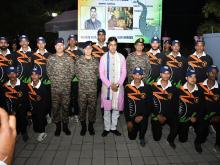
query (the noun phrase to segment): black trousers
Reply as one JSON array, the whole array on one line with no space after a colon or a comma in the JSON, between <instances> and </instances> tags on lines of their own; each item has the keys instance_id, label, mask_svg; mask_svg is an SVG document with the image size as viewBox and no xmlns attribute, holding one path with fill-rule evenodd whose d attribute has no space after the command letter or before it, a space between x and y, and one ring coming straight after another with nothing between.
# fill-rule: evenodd
<instances>
[{"instance_id":1,"label":"black trousers","mask_svg":"<svg viewBox=\"0 0 220 165\"><path fill-rule=\"evenodd\" d=\"M195 123L191 123L193 122L189 121L186 123L179 123L178 126L178 133L179 141L183 143L187 141L188 141L189 127L191 126L193 127L196 134L196 137L194 142L200 144L203 142L202 133L202 127L198 126L200 125L198 124L202 122L198 121Z\"/></svg>"},{"instance_id":2,"label":"black trousers","mask_svg":"<svg viewBox=\"0 0 220 165\"><path fill-rule=\"evenodd\" d=\"M47 110L46 110L42 108L40 109L39 107L38 109L34 109L32 112L32 118L33 126L33 130L38 133L42 133L45 132L45 128L47 124L46 116L47 114Z\"/></svg>"},{"instance_id":3,"label":"black trousers","mask_svg":"<svg viewBox=\"0 0 220 165\"><path fill-rule=\"evenodd\" d=\"M166 123L164 124L160 124L158 120L151 120L151 126L152 130L153 138L155 141L159 141L161 139L162 135L162 130L164 125L167 124L169 125L170 129L169 136L168 134L167 140L170 142L174 142L175 138L177 134L178 125L177 127L177 125L178 123L176 118L167 118Z\"/></svg>"},{"instance_id":4,"label":"black trousers","mask_svg":"<svg viewBox=\"0 0 220 165\"><path fill-rule=\"evenodd\" d=\"M16 110L16 128L17 134L22 133L20 134L25 134L27 131L28 120L27 119L27 111L26 111L22 108L18 108L20 109Z\"/></svg>"},{"instance_id":5,"label":"black trousers","mask_svg":"<svg viewBox=\"0 0 220 165\"><path fill-rule=\"evenodd\" d=\"M203 143L205 142L210 132L210 129L209 128L211 124L214 128L216 132L216 145L220 146L220 123L211 123L210 120L204 120L202 121L198 124L198 126L201 131L201 136L200 134L201 138L200 136L201 141L199 142Z\"/></svg>"},{"instance_id":6,"label":"black trousers","mask_svg":"<svg viewBox=\"0 0 220 165\"><path fill-rule=\"evenodd\" d=\"M70 116L77 115L79 114L79 110L78 99L78 81L76 82L71 82L71 95L70 106L69 110L70 112ZM72 111L72 107L74 110L75 111Z\"/></svg>"},{"instance_id":7,"label":"black trousers","mask_svg":"<svg viewBox=\"0 0 220 165\"><path fill-rule=\"evenodd\" d=\"M139 131L139 139L144 139L147 129L148 125L148 116L144 116L142 121L139 123L134 122L136 121L132 121L133 125L132 129L129 131L128 129L128 136L130 140L135 140L137 136L137 135Z\"/></svg>"}]
</instances>

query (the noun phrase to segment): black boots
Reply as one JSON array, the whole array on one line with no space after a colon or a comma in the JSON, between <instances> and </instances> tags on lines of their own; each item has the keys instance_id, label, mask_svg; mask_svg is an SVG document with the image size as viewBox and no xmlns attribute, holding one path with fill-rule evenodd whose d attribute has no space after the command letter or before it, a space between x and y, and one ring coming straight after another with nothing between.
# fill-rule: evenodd
<instances>
[{"instance_id":1,"label":"black boots","mask_svg":"<svg viewBox=\"0 0 220 165\"><path fill-rule=\"evenodd\" d=\"M202 148L200 143L198 143L194 142L194 146L196 151L200 154L202 153Z\"/></svg>"},{"instance_id":2,"label":"black boots","mask_svg":"<svg viewBox=\"0 0 220 165\"><path fill-rule=\"evenodd\" d=\"M85 136L87 129L86 122L85 121L81 121L81 129L80 134L81 136Z\"/></svg>"},{"instance_id":3,"label":"black boots","mask_svg":"<svg viewBox=\"0 0 220 165\"><path fill-rule=\"evenodd\" d=\"M63 123L63 132L67 135L71 135L71 132L68 127L68 123Z\"/></svg>"},{"instance_id":4,"label":"black boots","mask_svg":"<svg viewBox=\"0 0 220 165\"><path fill-rule=\"evenodd\" d=\"M24 142L27 142L29 138L28 134L26 133L28 132L24 132L23 134L22 132L22 138Z\"/></svg>"},{"instance_id":5,"label":"black boots","mask_svg":"<svg viewBox=\"0 0 220 165\"><path fill-rule=\"evenodd\" d=\"M90 135L95 135L95 131L93 126L94 122L89 122L88 129Z\"/></svg>"},{"instance_id":6,"label":"black boots","mask_svg":"<svg viewBox=\"0 0 220 165\"><path fill-rule=\"evenodd\" d=\"M87 129L86 121L81 121L81 129L80 134L81 136L85 136ZM90 135L95 135L95 131L93 126L94 122L89 122L88 126L88 130Z\"/></svg>"},{"instance_id":7,"label":"black boots","mask_svg":"<svg viewBox=\"0 0 220 165\"><path fill-rule=\"evenodd\" d=\"M56 129L54 134L56 135L54 136L60 136L61 130L61 122L55 123L56 125Z\"/></svg>"},{"instance_id":8,"label":"black boots","mask_svg":"<svg viewBox=\"0 0 220 165\"><path fill-rule=\"evenodd\" d=\"M60 136L61 132L61 122L55 123L56 125L56 129L54 134L56 135L54 136ZM71 135L71 132L68 127L68 123L63 123L63 132L67 135Z\"/></svg>"}]
</instances>

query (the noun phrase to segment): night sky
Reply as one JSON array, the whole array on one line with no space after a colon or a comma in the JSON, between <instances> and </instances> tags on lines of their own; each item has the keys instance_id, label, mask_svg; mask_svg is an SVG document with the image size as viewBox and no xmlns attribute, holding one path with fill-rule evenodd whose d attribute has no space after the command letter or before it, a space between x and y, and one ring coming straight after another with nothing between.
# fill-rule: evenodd
<instances>
[{"instance_id":1,"label":"night sky","mask_svg":"<svg viewBox=\"0 0 220 165\"><path fill-rule=\"evenodd\" d=\"M163 0L163 9L162 36L167 35L173 39L177 39L181 41L185 47L191 47L193 41L193 37L196 33L198 25L202 23L203 19L201 12L202 8L205 4L205 0ZM32 24L34 27L31 33L36 36L39 30L41 35L44 25L43 21L34 22L32 18L34 14L34 10L30 13L31 10L26 9L26 7L19 6L20 2L24 3L28 2L32 2L28 7L32 7L35 2L42 2L44 6L48 9L52 9L56 7L56 4L61 2L63 0L25 0L27 1L19 0L10 0L12 1L7 1L2 4L1 11L1 16L4 12L4 16L1 19L1 24L0 35L8 35L10 36L21 33L25 33L25 29L29 29ZM66 4L61 11L77 9L77 0L65 0Z\"/></svg>"}]
</instances>

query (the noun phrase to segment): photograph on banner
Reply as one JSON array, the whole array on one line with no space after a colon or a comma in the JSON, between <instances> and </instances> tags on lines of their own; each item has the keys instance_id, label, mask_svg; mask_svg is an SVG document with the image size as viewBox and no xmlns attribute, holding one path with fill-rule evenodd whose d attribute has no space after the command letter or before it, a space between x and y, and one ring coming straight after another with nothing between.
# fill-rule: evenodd
<instances>
[{"instance_id":1,"label":"photograph on banner","mask_svg":"<svg viewBox=\"0 0 220 165\"><path fill-rule=\"evenodd\" d=\"M133 7L108 7L108 30L126 30L133 29Z\"/></svg>"},{"instance_id":2,"label":"photograph on banner","mask_svg":"<svg viewBox=\"0 0 220 165\"><path fill-rule=\"evenodd\" d=\"M81 14L79 15L82 15L81 20L81 25L80 29L87 30L97 30L101 28L104 28L105 30L105 23L106 21L105 14L101 14L106 12L105 7L89 6L81 6L81 10L80 8Z\"/></svg>"},{"instance_id":3,"label":"photograph on banner","mask_svg":"<svg viewBox=\"0 0 220 165\"><path fill-rule=\"evenodd\" d=\"M139 38L144 38L145 43L149 43L151 38L155 36L161 37L162 11L162 0L117 0L113 1L107 0L78 0L78 38L79 42L84 42L88 40L95 42L97 41L97 30L101 28L106 30L106 37L114 36L118 38L119 43L134 43L135 40Z\"/></svg>"}]
</instances>

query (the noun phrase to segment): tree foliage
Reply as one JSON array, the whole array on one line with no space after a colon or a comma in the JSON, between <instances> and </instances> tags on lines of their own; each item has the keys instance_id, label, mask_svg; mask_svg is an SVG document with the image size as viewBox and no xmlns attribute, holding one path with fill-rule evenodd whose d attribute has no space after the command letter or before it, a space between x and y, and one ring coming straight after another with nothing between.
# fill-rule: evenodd
<instances>
[{"instance_id":1,"label":"tree foliage","mask_svg":"<svg viewBox=\"0 0 220 165\"><path fill-rule=\"evenodd\" d=\"M197 32L201 35L205 33L216 33L220 32L220 1L218 0L209 0L205 5L203 8L202 13L205 19L203 23L199 26Z\"/></svg>"}]
</instances>

